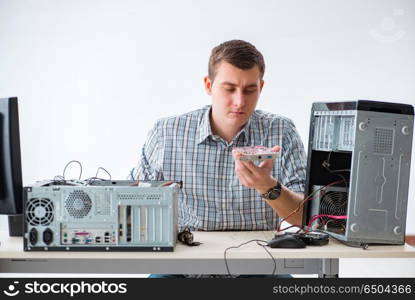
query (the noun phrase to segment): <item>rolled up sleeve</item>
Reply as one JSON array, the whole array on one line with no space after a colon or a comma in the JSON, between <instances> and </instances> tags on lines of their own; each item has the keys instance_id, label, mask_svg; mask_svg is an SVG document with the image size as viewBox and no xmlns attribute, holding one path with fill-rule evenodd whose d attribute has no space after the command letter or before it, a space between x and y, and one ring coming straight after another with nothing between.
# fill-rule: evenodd
<instances>
[{"instance_id":1,"label":"rolled up sleeve","mask_svg":"<svg viewBox=\"0 0 415 300\"><path fill-rule=\"evenodd\" d=\"M162 159L163 155L162 150L163 148L161 143L162 141L160 134L159 125L158 121L148 134L145 142L140 151L140 157L138 163L135 168L132 169L129 176L131 180L164 180L163 176L162 167Z\"/></svg>"},{"instance_id":2,"label":"rolled up sleeve","mask_svg":"<svg viewBox=\"0 0 415 300\"><path fill-rule=\"evenodd\" d=\"M286 120L284 125L284 131L282 139L282 147L281 170L282 175L279 181L286 187L295 192L303 193L304 191L306 179L306 167L307 163L306 159L306 155L303 144L294 124L290 120Z\"/></svg>"}]
</instances>

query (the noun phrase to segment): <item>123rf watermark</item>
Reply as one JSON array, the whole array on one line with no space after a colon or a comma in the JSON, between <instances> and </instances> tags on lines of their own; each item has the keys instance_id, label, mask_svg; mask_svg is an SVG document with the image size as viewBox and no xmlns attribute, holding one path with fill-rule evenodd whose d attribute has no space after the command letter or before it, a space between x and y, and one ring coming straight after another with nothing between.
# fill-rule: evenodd
<instances>
[{"instance_id":1,"label":"123rf watermark","mask_svg":"<svg viewBox=\"0 0 415 300\"><path fill-rule=\"evenodd\" d=\"M414 285L408 284L372 284L350 285L340 285L336 286L330 285L312 285L308 284L302 285L295 284L290 286L283 285L279 285L273 286L273 294L286 294L309 295L314 294L319 295L328 294L332 295L341 294L369 295L370 294L378 295L385 294L389 294L406 295L415 294L415 289Z\"/></svg>"},{"instance_id":2,"label":"123rf watermark","mask_svg":"<svg viewBox=\"0 0 415 300\"><path fill-rule=\"evenodd\" d=\"M22 294L30 295L31 294L47 294L68 295L71 297L81 294L123 294L127 293L127 283L108 283L104 281L93 283L82 281L78 283L75 282L67 283L62 282L58 283L40 282L36 281L31 282L27 282L21 285L20 286L19 281L15 281L7 286L7 288L3 290L3 294L7 296L12 297Z\"/></svg>"}]
</instances>

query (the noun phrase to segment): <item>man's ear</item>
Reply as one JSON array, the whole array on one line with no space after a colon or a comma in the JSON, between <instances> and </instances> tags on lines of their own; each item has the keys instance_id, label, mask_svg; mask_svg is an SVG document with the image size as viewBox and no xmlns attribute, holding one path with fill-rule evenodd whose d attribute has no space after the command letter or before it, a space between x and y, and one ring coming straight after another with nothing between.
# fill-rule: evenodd
<instances>
[{"instance_id":1,"label":"man's ear","mask_svg":"<svg viewBox=\"0 0 415 300\"><path fill-rule=\"evenodd\" d=\"M260 84L260 91L261 93L264 85L264 80L261 79Z\"/></svg>"},{"instance_id":2,"label":"man's ear","mask_svg":"<svg viewBox=\"0 0 415 300\"><path fill-rule=\"evenodd\" d=\"M210 96L211 96L212 92L212 82L209 77L210 76L205 76L204 79L204 84L206 93Z\"/></svg>"}]
</instances>

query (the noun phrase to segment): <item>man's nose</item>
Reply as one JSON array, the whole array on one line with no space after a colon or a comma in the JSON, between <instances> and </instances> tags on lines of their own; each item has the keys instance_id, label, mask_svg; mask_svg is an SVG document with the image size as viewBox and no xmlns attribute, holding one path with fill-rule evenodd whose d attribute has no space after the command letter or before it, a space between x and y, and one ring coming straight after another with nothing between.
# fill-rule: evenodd
<instances>
[{"instance_id":1,"label":"man's nose","mask_svg":"<svg viewBox=\"0 0 415 300\"><path fill-rule=\"evenodd\" d=\"M236 92L234 95L233 99L233 103L235 107L242 107L244 106L246 101L244 96L243 93L239 92Z\"/></svg>"}]
</instances>

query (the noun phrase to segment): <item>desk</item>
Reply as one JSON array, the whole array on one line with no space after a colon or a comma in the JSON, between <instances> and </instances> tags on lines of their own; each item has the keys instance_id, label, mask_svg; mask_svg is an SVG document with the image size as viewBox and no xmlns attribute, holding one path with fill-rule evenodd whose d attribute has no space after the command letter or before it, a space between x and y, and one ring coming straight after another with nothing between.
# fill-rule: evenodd
<instances>
[{"instance_id":1,"label":"desk","mask_svg":"<svg viewBox=\"0 0 415 300\"><path fill-rule=\"evenodd\" d=\"M149 273L166 274L227 274L224 258L224 251L227 247L236 246L252 239L268 240L273 236L273 232L267 231L251 231L247 232L194 232L194 240L204 243L197 247L189 247L178 243L174 252L23 252L23 242L21 237L10 237L4 232L0 232L0 272L15 273L96 273L119 274L144 274ZM339 258L415 258L415 248L408 245L401 245L371 246L366 250L346 246L332 239L327 246L309 246L304 249L272 249L268 248L277 262L277 274L317 274L321 277L337 276L339 271ZM271 274L274 265L272 259L266 251L255 243L251 243L236 249L232 249L227 252L228 265L232 274Z\"/></svg>"}]
</instances>

